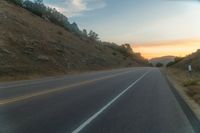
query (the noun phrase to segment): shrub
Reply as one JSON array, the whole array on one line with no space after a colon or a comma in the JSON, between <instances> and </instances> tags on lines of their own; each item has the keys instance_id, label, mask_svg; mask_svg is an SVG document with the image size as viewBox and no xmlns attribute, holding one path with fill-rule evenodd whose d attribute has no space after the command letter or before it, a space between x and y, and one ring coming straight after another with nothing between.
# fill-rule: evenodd
<instances>
[{"instance_id":1,"label":"shrub","mask_svg":"<svg viewBox=\"0 0 200 133\"><path fill-rule=\"evenodd\" d=\"M176 64L177 63L184 59L183 57L175 57L174 61L168 63L166 66L169 67Z\"/></svg>"},{"instance_id":2,"label":"shrub","mask_svg":"<svg viewBox=\"0 0 200 133\"><path fill-rule=\"evenodd\" d=\"M33 2L30 0L9 0L9 1L26 9L36 15L46 20L48 20L55 24L60 26L80 37L81 36L86 36L85 33L88 33L84 30L85 31L81 31L78 27L76 23L74 23L70 24L67 17L61 13L56 10L55 8L51 8L46 6L43 4L43 0L36 0ZM96 35L98 34L94 34ZM98 36L94 36L96 37Z\"/></svg>"},{"instance_id":3,"label":"shrub","mask_svg":"<svg viewBox=\"0 0 200 133\"><path fill-rule=\"evenodd\" d=\"M163 64L162 63L158 63L157 62L156 67L163 67Z\"/></svg>"},{"instance_id":4,"label":"shrub","mask_svg":"<svg viewBox=\"0 0 200 133\"><path fill-rule=\"evenodd\" d=\"M187 80L189 81L185 81L183 84L183 86L188 87L189 86L193 86L198 84L198 81L196 80Z\"/></svg>"}]
</instances>

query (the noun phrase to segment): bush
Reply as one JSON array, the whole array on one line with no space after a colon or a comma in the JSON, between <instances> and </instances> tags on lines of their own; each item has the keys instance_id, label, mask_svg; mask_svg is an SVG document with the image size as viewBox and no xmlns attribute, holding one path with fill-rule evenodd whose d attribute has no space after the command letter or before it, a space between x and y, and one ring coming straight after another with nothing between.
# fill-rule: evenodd
<instances>
[{"instance_id":1,"label":"bush","mask_svg":"<svg viewBox=\"0 0 200 133\"><path fill-rule=\"evenodd\" d=\"M184 59L183 57L175 57L174 61L172 62L170 62L165 66L169 67L176 64L177 63Z\"/></svg>"},{"instance_id":2,"label":"bush","mask_svg":"<svg viewBox=\"0 0 200 133\"><path fill-rule=\"evenodd\" d=\"M175 64L177 64L173 61L171 62L170 62L165 66L169 67Z\"/></svg>"},{"instance_id":3,"label":"bush","mask_svg":"<svg viewBox=\"0 0 200 133\"><path fill-rule=\"evenodd\" d=\"M158 63L157 62L156 67L163 67L163 64L162 63Z\"/></svg>"},{"instance_id":4,"label":"bush","mask_svg":"<svg viewBox=\"0 0 200 133\"><path fill-rule=\"evenodd\" d=\"M198 81L196 80L187 80L189 81L185 81L183 84L183 86L187 87L190 86L198 85Z\"/></svg>"},{"instance_id":5,"label":"bush","mask_svg":"<svg viewBox=\"0 0 200 133\"><path fill-rule=\"evenodd\" d=\"M43 4L43 0L36 0L33 2L30 0L9 0L9 1L26 9L36 15L46 20L48 20L55 24L60 26L80 37L81 36L85 36L87 35L83 35L87 32L84 30L85 31L81 31L78 27L76 23L74 23L70 24L67 17L61 13L56 10L55 8L51 8L46 6Z\"/></svg>"}]
</instances>

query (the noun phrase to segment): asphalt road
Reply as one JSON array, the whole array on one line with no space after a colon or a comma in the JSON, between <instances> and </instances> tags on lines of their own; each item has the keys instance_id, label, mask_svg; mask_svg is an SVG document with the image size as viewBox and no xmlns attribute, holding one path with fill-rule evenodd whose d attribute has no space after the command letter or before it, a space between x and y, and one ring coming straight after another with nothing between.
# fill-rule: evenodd
<instances>
[{"instance_id":1,"label":"asphalt road","mask_svg":"<svg viewBox=\"0 0 200 133\"><path fill-rule=\"evenodd\" d=\"M123 69L108 71L86 73L78 75L70 75L62 77L48 78L37 80L16 82L10 83L0 84L0 133L82 133L195 133L193 128L171 90L170 91L170 86L158 69L152 68L129 68L127 69Z\"/></svg>"}]
</instances>

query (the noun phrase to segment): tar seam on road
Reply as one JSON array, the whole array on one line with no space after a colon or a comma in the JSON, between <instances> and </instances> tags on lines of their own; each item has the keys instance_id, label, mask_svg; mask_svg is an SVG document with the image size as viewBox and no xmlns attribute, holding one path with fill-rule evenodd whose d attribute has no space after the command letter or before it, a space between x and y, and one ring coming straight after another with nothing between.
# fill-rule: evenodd
<instances>
[{"instance_id":1,"label":"tar seam on road","mask_svg":"<svg viewBox=\"0 0 200 133\"><path fill-rule=\"evenodd\" d=\"M192 110L189 106L177 91L173 84L170 82L168 77L166 76L164 76L169 85L170 88L176 99L181 107L187 118L191 124L193 128L193 129L196 133L200 133L200 122L199 120Z\"/></svg>"},{"instance_id":2,"label":"tar seam on road","mask_svg":"<svg viewBox=\"0 0 200 133\"><path fill-rule=\"evenodd\" d=\"M104 106L97 112L90 117L77 128L76 129L71 132L73 133L78 133L82 130L96 118L105 110L113 103L117 100L132 87L143 78L151 71L148 71L146 72L139 78L131 84L124 90L109 102Z\"/></svg>"},{"instance_id":3,"label":"tar seam on road","mask_svg":"<svg viewBox=\"0 0 200 133\"><path fill-rule=\"evenodd\" d=\"M117 76L125 74L130 72L130 71L126 71L128 72L124 72L115 74L102 77L91 80L85 81L78 83L73 84L58 88L52 89L46 91L36 92L32 94L28 94L23 96L19 96L14 98L9 98L1 100L0 101L0 106L3 105L15 102L20 101L34 97L43 95L55 92L61 91L66 89L69 88L78 86L90 83L97 81L98 81L111 78ZM131 73L132 72L134 71L131 71Z\"/></svg>"}]
</instances>

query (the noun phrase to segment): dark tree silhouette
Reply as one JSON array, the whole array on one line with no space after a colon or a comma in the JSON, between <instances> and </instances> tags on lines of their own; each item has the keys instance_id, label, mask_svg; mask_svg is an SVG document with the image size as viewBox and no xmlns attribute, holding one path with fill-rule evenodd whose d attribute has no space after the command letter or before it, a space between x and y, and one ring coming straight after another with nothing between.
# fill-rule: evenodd
<instances>
[{"instance_id":1,"label":"dark tree silhouette","mask_svg":"<svg viewBox=\"0 0 200 133\"><path fill-rule=\"evenodd\" d=\"M156 64L156 67L163 67L163 64L159 62L159 63Z\"/></svg>"}]
</instances>

